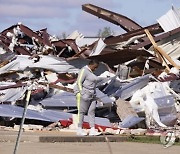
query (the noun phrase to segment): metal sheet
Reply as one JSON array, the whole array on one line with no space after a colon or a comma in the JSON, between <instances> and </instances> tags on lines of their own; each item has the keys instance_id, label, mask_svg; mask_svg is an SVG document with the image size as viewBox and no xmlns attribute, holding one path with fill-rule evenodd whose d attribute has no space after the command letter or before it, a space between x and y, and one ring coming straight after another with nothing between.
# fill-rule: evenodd
<instances>
[{"instance_id":1,"label":"metal sheet","mask_svg":"<svg viewBox=\"0 0 180 154\"><path fill-rule=\"evenodd\" d=\"M164 30L166 32L167 32L176 28L180 27L180 11L174 7L172 6L171 10L170 10L165 14L158 19L157 20L158 22Z\"/></svg>"},{"instance_id":2,"label":"metal sheet","mask_svg":"<svg viewBox=\"0 0 180 154\"><path fill-rule=\"evenodd\" d=\"M133 116L128 116L128 117L124 119L120 125L120 127L125 128L129 128L134 126L144 120L145 118Z\"/></svg>"},{"instance_id":3,"label":"metal sheet","mask_svg":"<svg viewBox=\"0 0 180 154\"><path fill-rule=\"evenodd\" d=\"M0 92L6 94L1 96L0 97L0 102L15 102L22 97L25 92L27 89L26 87L21 87L17 88L12 88L4 90L1 90Z\"/></svg>"},{"instance_id":4,"label":"metal sheet","mask_svg":"<svg viewBox=\"0 0 180 154\"><path fill-rule=\"evenodd\" d=\"M42 104L45 108L48 107L76 107L76 98L74 94L69 92L62 92L62 93L54 95L52 97L44 99L38 103Z\"/></svg>"},{"instance_id":5,"label":"metal sheet","mask_svg":"<svg viewBox=\"0 0 180 154\"><path fill-rule=\"evenodd\" d=\"M19 71L24 70L29 67L30 68L41 68L51 70L60 73L64 73L68 72L70 73L74 73L79 71L80 70L76 68L72 65L71 65L65 60L64 59L53 56L45 56L41 55L40 58L41 59L37 62L33 62L35 61L33 59L29 59L29 56L25 55L19 55L15 60L0 68L0 74L6 73L10 71Z\"/></svg>"},{"instance_id":6,"label":"metal sheet","mask_svg":"<svg viewBox=\"0 0 180 154\"><path fill-rule=\"evenodd\" d=\"M23 110L24 109L16 106L1 104L0 106L0 116L5 117L17 117L18 118L22 117Z\"/></svg>"},{"instance_id":7,"label":"metal sheet","mask_svg":"<svg viewBox=\"0 0 180 154\"><path fill-rule=\"evenodd\" d=\"M26 118L26 119L30 119L39 120L43 121L56 122L60 120L66 120L71 117L72 117L70 113L63 112L59 112L50 110L44 110L41 112L33 110L28 109L27 111ZM8 117L21 118L24 110L24 108L16 106L11 105L7 105L3 104L1 105L0 106L0 116L4 117Z\"/></svg>"},{"instance_id":8,"label":"metal sheet","mask_svg":"<svg viewBox=\"0 0 180 154\"><path fill-rule=\"evenodd\" d=\"M44 110L40 112L39 111L31 110L27 109L26 119L31 119L45 121L51 122L64 121L64 120L67 121L67 122L72 120L72 115L73 114L64 112L48 110ZM0 105L0 116L3 117L8 117L21 118L24 110L24 108L16 106L11 105L7 105L3 104L4 105ZM99 126L110 127L111 127L111 125L108 119L104 118L95 117L95 124ZM84 122L88 123L89 121L88 116L85 116L84 121Z\"/></svg>"},{"instance_id":9,"label":"metal sheet","mask_svg":"<svg viewBox=\"0 0 180 154\"><path fill-rule=\"evenodd\" d=\"M166 95L168 96L158 97L160 98L155 98L154 100L158 107L158 112L159 116L166 116L171 114L172 115L176 116L177 112L175 106L174 96L172 95Z\"/></svg>"},{"instance_id":10,"label":"metal sheet","mask_svg":"<svg viewBox=\"0 0 180 154\"><path fill-rule=\"evenodd\" d=\"M63 112L59 111L48 110L44 110L41 112L39 112L37 113L44 117L51 120L51 121L56 122L62 120L67 120L71 118L72 118L72 114L70 113Z\"/></svg>"},{"instance_id":11,"label":"metal sheet","mask_svg":"<svg viewBox=\"0 0 180 154\"><path fill-rule=\"evenodd\" d=\"M180 27L178 28L177 28L168 32L163 33L158 35L154 37L155 42L157 42L161 40L169 37L180 32ZM134 46L132 46L132 49L137 49L141 48L145 46L151 45L151 42L148 38L147 40Z\"/></svg>"},{"instance_id":12,"label":"metal sheet","mask_svg":"<svg viewBox=\"0 0 180 154\"><path fill-rule=\"evenodd\" d=\"M148 84L150 75L145 75L145 76L138 78L127 84L123 86L121 87L123 88L121 88L114 93L116 94L112 94L116 97L120 97L122 99L126 99L132 96L137 90L142 88L146 86Z\"/></svg>"},{"instance_id":13,"label":"metal sheet","mask_svg":"<svg viewBox=\"0 0 180 154\"><path fill-rule=\"evenodd\" d=\"M112 79L109 83L103 90L103 92L109 96L115 93L118 89L122 87L123 83L121 83L118 79L117 81L116 77L112 78Z\"/></svg>"},{"instance_id":14,"label":"metal sheet","mask_svg":"<svg viewBox=\"0 0 180 154\"><path fill-rule=\"evenodd\" d=\"M0 63L11 60L15 55L15 54L11 52L7 52L3 54L0 54Z\"/></svg>"},{"instance_id":15,"label":"metal sheet","mask_svg":"<svg viewBox=\"0 0 180 154\"><path fill-rule=\"evenodd\" d=\"M172 126L173 128L177 120L177 116L173 114L169 114L165 116L160 116L160 118L161 122L167 126Z\"/></svg>"},{"instance_id":16,"label":"metal sheet","mask_svg":"<svg viewBox=\"0 0 180 154\"><path fill-rule=\"evenodd\" d=\"M106 118L95 117L95 125L103 126L108 127L112 127L112 126L109 120ZM84 121L87 122L89 121L88 117L86 115Z\"/></svg>"},{"instance_id":17,"label":"metal sheet","mask_svg":"<svg viewBox=\"0 0 180 154\"><path fill-rule=\"evenodd\" d=\"M38 103L42 104L45 108L56 107L64 107L68 108L77 107L76 102L76 98L74 94L69 92L62 92L62 93L54 95L52 97L44 99ZM107 106L112 105L113 100L111 99L105 94L98 89L96 89L96 94L97 98L99 98L103 103L103 105Z\"/></svg>"},{"instance_id":18,"label":"metal sheet","mask_svg":"<svg viewBox=\"0 0 180 154\"><path fill-rule=\"evenodd\" d=\"M180 79L176 80L170 82L170 86L176 93L180 93Z\"/></svg>"},{"instance_id":19,"label":"metal sheet","mask_svg":"<svg viewBox=\"0 0 180 154\"><path fill-rule=\"evenodd\" d=\"M96 94L97 98L99 98L102 102L104 106L109 106L110 105L111 107L113 100L110 98L105 94L98 89L96 87Z\"/></svg>"}]
</instances>

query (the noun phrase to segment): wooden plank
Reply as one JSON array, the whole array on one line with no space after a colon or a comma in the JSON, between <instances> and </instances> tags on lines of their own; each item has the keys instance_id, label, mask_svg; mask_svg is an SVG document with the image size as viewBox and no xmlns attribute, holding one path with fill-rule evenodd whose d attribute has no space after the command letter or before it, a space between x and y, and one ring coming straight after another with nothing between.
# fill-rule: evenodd
<instances>
[{"instance_id":1,"label":"wooden plank","mask_svg":"<svg viewBox=\"0 0 180 154\"><path fill-rule=\"evenodd\" d=\"M119 99L116 101L117 109L117 113L119 117L122 121L127 117L131 115L133 116L137 116L138 117L137 113L135 111L132 107L130 103L127 101L121 100L123 99Z\"/></svg>"},{"instance_id":2,"label":"wooden plank","mask_svg":"<svg viewBox=\"0 0 180 154\"><path fill-rule=\"evenodd\" d=\"M154 48L156 52L158 52L170 62L170 64L179 69L180 69L180 66L175 63L168 54L159 47L157 45L153 38L148 29L145 29L145 33L146 33L149 39L153 45ZM166 63L164 59L162 57L162 60ZM170 68L166 66L168 70Z\"/></svg>"}]
</instances>

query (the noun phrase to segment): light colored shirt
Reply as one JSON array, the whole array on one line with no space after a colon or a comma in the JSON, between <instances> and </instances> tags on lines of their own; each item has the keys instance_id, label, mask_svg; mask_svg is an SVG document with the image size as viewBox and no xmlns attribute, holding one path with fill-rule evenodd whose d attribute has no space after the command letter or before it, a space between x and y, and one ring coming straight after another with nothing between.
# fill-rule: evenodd
<instances>
[{"instance_id":1,"label":"light colored shirt","mask_svg":"<svg viewBox=\"0 0 180 154\"><path fill-rule=\"evenodd\" d=\"M95 93L96 86L98 79L98 77L94 74L93 73L89 67L88 66L84 66L80 71L78 75L78 76L75 87L74 88L74 92L75 94L80 93L85 100L90 100L94 98L96 91Z\"/></svg>"}]
</instances>

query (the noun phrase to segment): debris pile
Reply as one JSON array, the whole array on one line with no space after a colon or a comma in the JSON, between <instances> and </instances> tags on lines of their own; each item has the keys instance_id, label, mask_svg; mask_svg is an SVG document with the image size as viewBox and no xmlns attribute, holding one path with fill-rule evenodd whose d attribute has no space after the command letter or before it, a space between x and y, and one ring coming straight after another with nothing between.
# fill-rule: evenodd
<instances>
[{"instance_id":1,"label":"debris pile","mask_svg":"<svg viewBox=\"0 0 180 154\"><path fill-rule=\"evenodd\" d=\"M90 59L96 59L100 61L100 67L96 70L95 74L102 77L102 81L98 83L96 90L98 96L96 111L96 128L101 128L104 130L114 129L116 133L125 128L130 128L157 129L173 127L180 125L180 103L180 47L179 43L180 25L172 28L171 23L168 23L166 17L168 13L159 19L157 24L143 27L127 17L90 4L86 4L81 7L85 11L119 26L127 32L118 36L112 36L105 38L99 38L91 44L83 43L84 37L81 33L75 31L65 39L59 39L58 37L49 35L46 29L34 31L21 23L11 26L0 33L0 125L16 127L20 122L25 105L27 93L31 91L30 101L28 102L28 106L25 124L40 125L51 129L56 127L65 128L76 128L76 116L77 112L76 99L73 90L77 77L77 73L83 66L87 65ZM89 128L88 118L85 116L84 128ZM176 13L180 14L176 9L172 8L171 14ZM180 18L176 16L180 22ZM163 25L167 25L165 29Z\"/></svg>"}]
</instances>

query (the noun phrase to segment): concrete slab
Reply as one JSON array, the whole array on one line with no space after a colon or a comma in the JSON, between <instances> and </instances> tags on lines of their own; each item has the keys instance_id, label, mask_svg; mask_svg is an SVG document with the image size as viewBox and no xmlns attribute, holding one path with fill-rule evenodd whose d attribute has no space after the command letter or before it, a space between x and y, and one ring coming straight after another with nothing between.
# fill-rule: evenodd
<instances>
[{"instance_id":1,"label":"concrete slab","mask_svg":"<svg viewBox=\"0 0 180 154\"><path fill-rule=\"evenodd\" d=\"M105 136L107 137L101 136L63 136L59 137L53 136L40 136L39 139L40 142L52 142L50 143L59 142L106 142L106 140L107 138L109 142L123 142L128 140L128 137L126 136L121 136L117 135L119 136Z\"/></svg>"},{"instance_id":2,"label":"concrete slab","mask_svg":"<svg viewBox=\"0 0 180 154\"><path fill-rule=\"evenodd\" d=\"M76 136L75 132L71 132L49 131L32 131L30 132L22 132L21 138L20 142L48 142L52 143L59 142L106 142L106 140L104 135L98 136ZM17 137L18 133L17 131L4 131L0 130L0 142L16 142ZM107 138L109 142L120 142L127 141L129 137L128 136L118 135L106 135L106 139Z\"/></svg>"}]
</instances>

